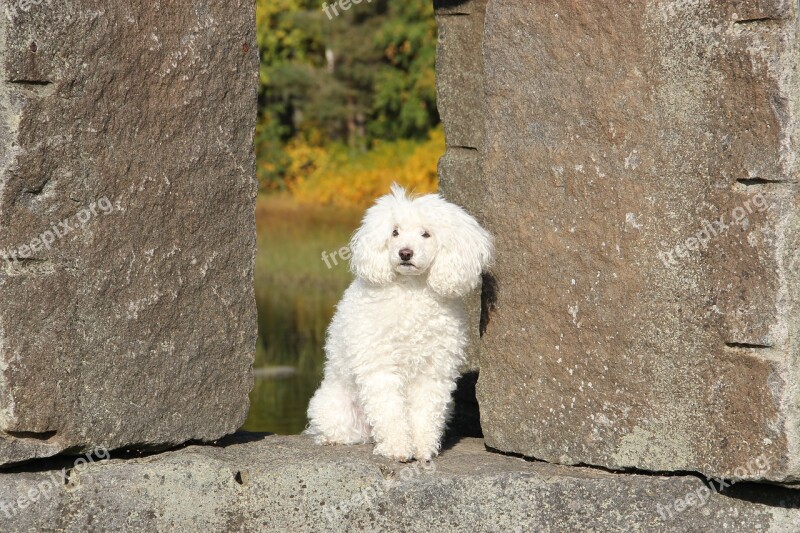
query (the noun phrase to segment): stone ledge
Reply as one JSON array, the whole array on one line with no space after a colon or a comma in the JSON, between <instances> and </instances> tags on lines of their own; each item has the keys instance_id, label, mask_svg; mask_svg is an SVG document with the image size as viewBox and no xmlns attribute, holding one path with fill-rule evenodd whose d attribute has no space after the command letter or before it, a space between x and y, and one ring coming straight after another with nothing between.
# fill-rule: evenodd
<instances>
[{"instance_id":1,"label":"stone ledge","mask_svg":"<svg viewBox=\"0 0 800 533\"><path fill-rule=\"evenodd\" d=\"M372 446L316 447L307 438L238 434L214 445L194 446L145 457L95 462L69 472L66 481L21 509L12 503L38 485L44 490L62 466L50 463L46 467L36 464L0 475L0 530L5 531L394 531L555 531L584 529L603 531L652 530L699 531L787 531L800 524L800 495L786 488L737 484L722 495L709 492L705 504L696 503L678 513L674 503L692 494L703 494L703 481L693 476L665 476L610 473L595 469L557 466L488 452L480 439L464 439L446 451L427 469L417 464L401 465L371 455Z\"/></svg>"}]
</instances>

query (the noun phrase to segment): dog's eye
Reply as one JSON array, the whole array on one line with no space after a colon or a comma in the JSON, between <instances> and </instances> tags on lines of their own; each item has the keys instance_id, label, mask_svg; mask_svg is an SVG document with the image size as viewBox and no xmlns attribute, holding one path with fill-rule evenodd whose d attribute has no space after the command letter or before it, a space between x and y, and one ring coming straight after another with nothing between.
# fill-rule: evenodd
<instances>
[{"instance_id":1,"label":"dog's eye","mask_svg":"<svg viewBox=\"0 0 800 533\"><path fill-rule=\"evenodd\" d=\"M394 229L392 233L392 236L395 237L399 236L399 233L397 229Z\"/></svg>"},{"instance_id":2,"label":"dog's eye","mask_svg":"<svg viewBox=\"0 0 800 533\"><path fill-rule=\"evenodd\" d=\"M427 231L425 231L422 235L423 238L427 238L426 239L431 237L430 233Z\"/></svg>"}]
</instances>

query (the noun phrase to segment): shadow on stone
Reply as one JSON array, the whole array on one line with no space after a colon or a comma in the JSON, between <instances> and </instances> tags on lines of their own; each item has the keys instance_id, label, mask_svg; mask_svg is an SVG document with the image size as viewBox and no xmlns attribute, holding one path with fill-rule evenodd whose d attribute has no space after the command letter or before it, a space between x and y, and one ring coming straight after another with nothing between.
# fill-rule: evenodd
<instances>
[{"instance_id":1,"label":"shadow on stone","mask_svg":"<svg viewBox=\"0 0 800 533\"><path fill-rule=\"evenodd\" d=\"M724 489L718 492L723 496L752 503L756 503L772 507L790 509L800 509L800 490L776 485L763 484L751 482L741 482Z\"/></svg>"},{"instance_id":2,"label":"shadow on stone","mask_svg":"<svg viewBox=\"0 0 800 533\"><path fill-rule=\"evenodd\" d=\"M249 443L260 441L274 434L267 432L252 432L241 430L233 434L222 438L212 443L208 443L208 445L224 448L233 445Z\"/></svg>"},{"instance_id":3,"label":"shadow on stone","mask_svg":"<svg viewBox=\"0 0 800 533\"><path fill-rule=\"evenodd\" d=\"M495 310L496 306L499 287L496 277L489 273L484 273L482 276L481 301L481 307L479 331L481 338L484 334L490 321L491 315Z\"/></svg>"},{"instance_id":4,"label":"shadow on stone","mask_svg":"<svg viewBox=\"0 0 800 533\"><path fill-rule=\"evenodd\" d=\"M192 446L220 447L225 448L232 445L245 444L260 441L274 434L271 433L255 433L244 431L240 431L215 441L208 442L198 441L190 441L176 446L158 446L143 444L133 444L107 453L103 451L82 453L77 449L69 449L56 456L45 458L40 458L8 465L0 468L0 475L18 473L34 473L60 470L64 468L69 469L75 466L76 461L83 458L92 457L92 462L103 459L122 460L136 459L158 455L168 452L180 450Z\"/></svg>"},{"instance_id":5,"label":"shadow on stone","mask_svg":"<svg viewBox=\"0 0 800 533\"><path fill-rule=\"evenodd\" d=\"M478 402L476 398L476 386L478 378L478 372L474 371L463 374L457 384L457 388L453 396L455 404L453 415L443 438L443 450L450 449L463 438L473 437L482 439L483 435L480 424L480 415Z\"/></svg>"}]
</instances>

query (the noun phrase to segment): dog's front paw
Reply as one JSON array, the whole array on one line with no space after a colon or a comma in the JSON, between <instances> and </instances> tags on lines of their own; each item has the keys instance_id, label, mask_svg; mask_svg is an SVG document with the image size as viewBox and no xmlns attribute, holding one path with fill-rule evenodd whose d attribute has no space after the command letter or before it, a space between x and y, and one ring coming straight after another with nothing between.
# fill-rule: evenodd
<instances>
[{"instance_id":1,"label":"dog's front paw","mask_svg":"<svg viewBox=\"0 0 800 533\"><path fill-rule=\"evenodd\" d=\"M438 455L438 447L434 446L417 446L414 451L414 457L420 462L427 463L431 461L432 459Z\"/></svg>"},{"instance_id":2,"label":"dog's front paw","mask_svg":"<svg viewBox=\"0 0 800 533\"><path fill-rule=\"evenodd\" d=\"M383 442L376 445L373 451L374 455L379 455L401 462L410 462L413 456L410 446L404 446L392 445L386 442Z\"/></svg>"}]
</instances>

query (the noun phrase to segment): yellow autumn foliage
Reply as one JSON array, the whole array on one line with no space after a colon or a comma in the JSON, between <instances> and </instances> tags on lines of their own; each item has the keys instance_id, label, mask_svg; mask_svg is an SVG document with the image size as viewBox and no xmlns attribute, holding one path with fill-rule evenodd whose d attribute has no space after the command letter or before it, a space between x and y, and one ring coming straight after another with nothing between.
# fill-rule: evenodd
<instances>
[{"instance_id":1,"label":"yellow autumn foliage","mask_svg":"<svg viewBox=\"0 0 800 533\"><path fill-rule=\"evenodd\" d=\"M422 141L402 140L376 143L373 148L365 152L357 152L341 145L324 147L312 146L296 138L288 144L285 151L290 161L286 178L289 190L298 202L352 208L363 208L379 196L387 193L391 184L395 182L419 193L435 192L438 186L437 171L438 160L445 148L443 131L440 126L430 131L428 140Z\"/></svg>"}]
</instances>

